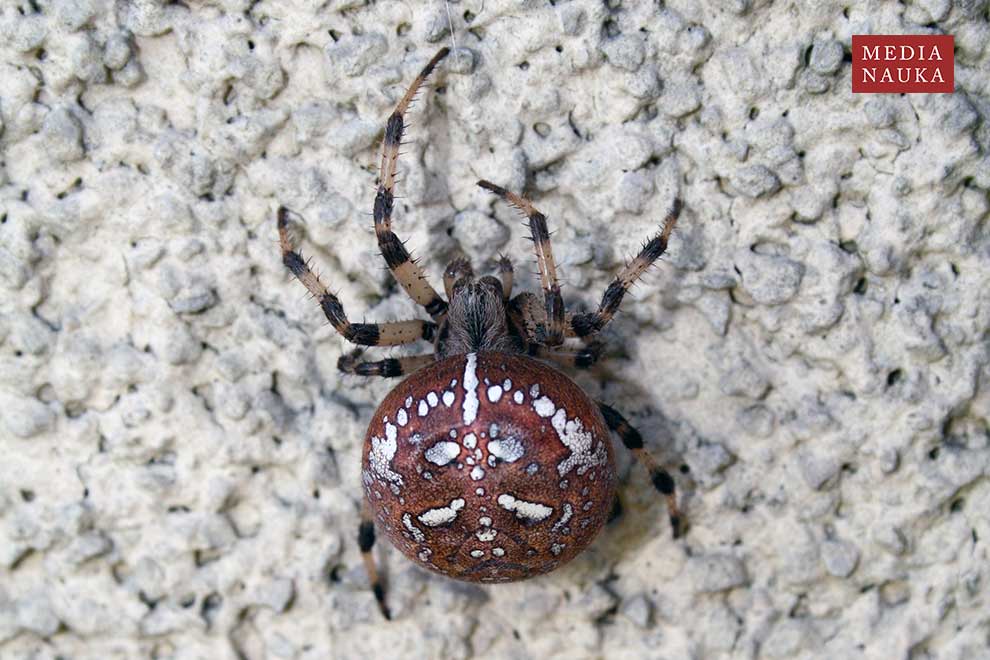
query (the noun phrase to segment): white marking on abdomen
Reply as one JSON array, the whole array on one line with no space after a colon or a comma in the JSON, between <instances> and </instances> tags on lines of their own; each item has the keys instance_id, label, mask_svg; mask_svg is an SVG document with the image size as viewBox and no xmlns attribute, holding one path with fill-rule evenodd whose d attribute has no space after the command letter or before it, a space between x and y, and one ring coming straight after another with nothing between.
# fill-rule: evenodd
<instances>
[{"instance_id":1,"label":"white marking on abdomen","mask_svg":"<svg viewBox=\"0 0 990 660\"><path fill-rule=\"evenodd\" d=\"M422 531L413 524L411 516L409 513L403 513L402 520L403 524L406 528L413 536L416 541L421 543L425 541L425 536Z\"/></svg>"},{"instance_id":2,"label":"white marking on abdomen","mask_svg":"<svg viewBox=\"0 0 990 660\"><path fill-rule=\"evenodd\" d=\"M522 457L524 453L524 449L522 443L516 438L511 436L504 439L498 440L490 440L487 447L489 452L495 457L503 461L510 463L515 461Z\"/></svg>"},{"instance_id":3,"label":"white marking on abdomen","mask_svg":"<svg viewBox=\"0 0 990 660\"><path fill-rule=\"evenodd\" d=\"M577 418L567 421L565 409L559 409L551 420L552 425L562 443L571 451L571 455L559 463L557 467L560 477L568 473L573 467L577 466L577 475L583 475L589 468L604 464L607 460L607 452L604 444L600 441L592 448L595 443L592 433L584 430L582 421Z\"/></svg>"},{"instance_id":4,"label":"white marking on abdomen","mask_svg":"<svg viewBox=\"0 0 990 660\"><path fill-rule=\"evenodd\" d=\"M403 480L401 475L391 469L390 464L397 451L397 428L391 424L385 424L385 439L377 436L372 437L372 447L369 453L369 463L374 473L381 479L390 483L393 491L397 493L398 489L403 486Z\"/></svg>"},{"instance_id":5,"label":"white marking on abdomen","mask_svg":"<svg viewBox=\"0 0 990 660\"><path fill-rule=\"evenodd\" d=\"M533 401L533 408L539 416L544 418L553 416L556 410L555 405L546 395Z\"/></svg>"},{"instance_id":6,"label":"white marking on abdomen","mask_svg":"<svg viewBox=\"0 0 990 660\"><path fill-rule=\"evenodd\" d=\"M497 535L497 531L490 528L485 529L476 531L476 536L480 541L485 542L491 542Z\"/></svg>"},{"instance_id":7,"label":"white marking on abdomen","mask_svg":"<svg viewBox=\"0 0 990 660\"><path fill-rule=\"evenodd\" d=\"M487 392L488 400L492 403L497 403L500 399L503 393L503 388L498 385L493 385L488 388Z\"/></svg>"},{"instance_id":8,"label":"white marking on abdomen","mask_svg":"<svg viewBox=\"0 0 990 660\"><path fill-rule=\"evenodd\" d=\"M418 516L418 520L427 526L434 527L450 523L456 518L458 511L464 507L465 502L462 498L458 498L451 501L448 506L431 509Z\"/></svg>"},{"instance_id":9,"label":"white marking on abdomen","mask_svg":"<svg viewBox=\"0 0 990 660\"><path fill-rule=\"evenodd\" d=\"M498 504L504 509L515 513L517 518L526 518L536 522L544 520L552 513L553 509L545 505L538 503L520 500L509 494L501 494L497 499Z\"/></svg>"},{"instance_id":10,"label":"white marking on abdomen","mask_svg":"<svg viewBox=\"0 0 990 660\"><path fill-rule=\"evenodd\" d=\"M477 393L477 388L479 384L477 376L477 355L474 353L468 353L466 359L463 383L463 388L465 392L464 400L462 405L463 413L462 421L466 425L472 424L475 420L477 416L479 404Z\"/></svg>"},{"instance_id":11,"label":"white marking on abdomen","mask_svg":"<svg viewBox=\"0 0 990 660\"><path fill-rule=\"evenodd\" d=\"M568 523L573 514L573 509L572 505L568 503L563 503L563 512L561 517L553 526L551 531L556 533Z\"/></svg>"},{"instance_id":12,"label":"white marking on abdomen","mask_svg":"<svg viewBox=\"0 0 990 660\"><path fill-rule=\"evenodd\" d=\"M450 407L453 405L455 398L455 392L447 390L442 394L442 400L445 406Z\"/></svg>"},{"instance_id":13,"label":"white marking on abdomen","mask_svg":"<svg viewBox=\"0 0 990 660\"><path fill-rule=\"evenodd\" d=\"M461 448L457 443L449 441L442 441L435 444L424 452L424 457L429 461L439 466L446 465L455 459L459 455Z\"/></svg>"}]
</instances>

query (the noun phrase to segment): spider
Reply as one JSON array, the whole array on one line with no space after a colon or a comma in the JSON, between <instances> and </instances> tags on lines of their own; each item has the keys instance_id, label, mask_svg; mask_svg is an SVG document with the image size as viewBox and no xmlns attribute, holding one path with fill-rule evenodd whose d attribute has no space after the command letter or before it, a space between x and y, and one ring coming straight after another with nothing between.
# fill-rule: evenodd
<instances>
[{"instance_id":1,"label":"spider","mask_svg":"<svg viewBox=\"0 0 990 660\"><path fill-rule=\"evenodd\" d=\"M674 538L681 534L681 521L672 476L644 449L642 437L615 408L592 400L568 377L550 365L586 368L598 361L603 346L597 337L612 319L629 287L664 253L682 204L676 199L660 230L606 288L597 311L567 315L556 274L546 218L529 200L486 180L477 183L526 215L535 248L543 297L527 292L512 296L513 266L504 256L497 263L497 276L476 277L468 260L459 257L446 266L443 278L446 299L435 290L392 229L395 179L405 114L424 81L450 50L444 47L425 65L387 120L373 218L378 245L390 271L409 296L433 318L382 323L351 323L338 297L329 291L293 246L289 233L289 210L279 208L277 222L283 263L317 299L329 322L342 337L358 346L394 346L422 340L433 343L433 353L371 361L362 360L359 351L341 356L337 366L344 373L391 378L409 375L387 395L372 419L363 445L363 501L357 541L381 614L390 619L383 585L371 553L375 540L375 519L396 547L418 564L455 579L492 583L522 579L550 571L574 557L589 544L606 521L615 501L615 472L609 434L611 430L647 469L654 487L665 498ZM567 338L578 338L580 346L566 347Z\"/></svg>"}]
</instances>

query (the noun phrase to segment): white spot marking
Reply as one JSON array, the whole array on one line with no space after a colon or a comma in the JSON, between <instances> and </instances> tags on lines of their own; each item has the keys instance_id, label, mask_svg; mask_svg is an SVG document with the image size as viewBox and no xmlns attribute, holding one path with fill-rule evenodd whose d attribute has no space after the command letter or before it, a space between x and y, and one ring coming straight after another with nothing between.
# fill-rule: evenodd
<instances>
[{"instance_id":1,"label":"white spot marking","mask_svg":"<svg viewBox=\"0 0 990 660\"><path fill-rule=\"evenodd\" d=\"M497 557L501 557L504 556L505 552L503 548L499 547L496 547L492 549L492 554Z\"/></svg>"},{"instance_id":2,"label":"white spot marking","mask_svg":"<svg viewBox=\"0 0 990 660\"><path fill-rule=\"evenodd\" d=\"M385 431L387 436L383 438L376 436L372 437L372 446L369 456L369 462L373 472L381 479L390 483L394 492L403 485L403 480L401 475L391 469L390 464L397 451L397 428L391 424L386 424Z\"/></svg>"},{"instance_id":3,"label":"white spot marking","mask_svg":"<svg viewBox=\"0 0 990 660\"><path fill-rule=\"evenodd\" d=\"M458 511L464 508L465 500L458 498L451 501L448 506L431 509L418 516L418 520L427 526L434 527L450 523L456 518Z\"/></svg>"},{"instance_id":4,"label":"white spot marking","mask_svg":"<svg viewBox=\"0 0 990 660\"><path fill-rule=\"evenodd\" d=\"M539 396L540 388L539 384L535 384L531 386L529 391L531 398L535 398Z\"/></svg>"},{"instance_id":5,"label":"white spot marking","mask_svg":"<svg viewBox=\"0 0 990 660\"><path fill-rule=\"evenodd\" d=\"M491 403L497 403L500 399L503 393L502 387L498 385L494 385L488 388L487 393L488 398Z\"/></svg>"},{"instance_id":6,"label":"white spot marking","mask_svg":"<svg viewBox=\"0 0 990 660\"><path fill-rule=\"evenodd\" d=\"M566 546L565 544L554 543L551 547L551 552L555 555L559 555Z\"/></svg>"},{"instance_id":7,"label":"white spot marking","mask_svg":"<svg viewBox=\"0 0 990 660\"><path fill-rule=\"evenodd\" d=\"M479 549L471 550L470 554L472 557L477 558L484 556L484 551Z\"/></svg>"},{"instance_id":8,"label":"white spot marking","mask_svg":"<svg viewBox=\"0 0 990 660\"><path fill-rule=\"evenodd\" d=\"M465 425L469 425L473 423L477 416L479 405L477 390L479 383L477 375L477 355L474 353L468 353L466 359L463 384L465 395L462 406L463 412L463 416L462 420Z\"/></svg>"},{"instance_id":9,"label":"white spot marking","mask_svg":"<svg viewBox=\"0 0 990 660\"><path fill-rule=\"evenodd\" d=\"M477 438L474 433L469 433L464 437L463 442L465 448L470 449L474 449L477 444Z\"/></svg>"},{"instance_id":10,"label":"white spot marking","mask_svg":"<svg viewBox=\"0 0 990 660\"><path fill-rule=\"evenodd\" d=\"M399 426L405 426L408 422L408 416L406 411L404 408L400 408L397 413L396 418Z\"/></svg>"},{"instance_id":11,"label":"white spot marking","mask_svg":"<svg viewBox=\"0 0 990 660\"><path fill-rule=\"evenodd\" d=\"M536 462L528 464L526 468L526 473L531 476L537 473L539 469L539 465Z\"/></svg>"},{"instance_id":12,"label":"white spot marking","mask_svg":"<svg viewBox=\"0 0 990 660\"><path fill-rule=\"evenodd\" d=\"M521 390L517 390L513 395L513 399L515 403L521 405L524 401L524 395Z\"/></svg>"},{"instance_id":13,"label":"white spot marking","mask_svg":"<svg viewBox=\"0 0 990 660\"><path fill-rule=\"evenodd\" d=\"M533 408L539 416L544 418L553 416L556 410L554 403L547 397L544 396L532 402Z\"/></svg>"},{"instance_id":14,"label":"white spot marking","mask_svg":"<svg viewBox=\"0 0 990 660\"><path fill-rule=\"evenodd\" d=\"M439 399L436 393L431 391L427 396L427 400L430 407L435 407L439 404Z\"/></svg>"},{"instance_id":15,"label":"white spot marking","mask_svg":"<svg viewBox=\"0 0 990 660\"><path fill-rule=\"evenodd\" d=\"M418 556L420 560L424 562L428 562L430 556L433 552L428 548L424 548L419 552Z\"/></svg>"},{"instance_id":16,"label":"white spot marking","mask_svg":"<svg viewBox=\"0 0 990 660\"><path fill-rule=\"evenodd\" d=\"M512 382L511 380L507 378L503 382L502 386L504 391L509 391L512 387Z\"/></svg>"},{"instance_id":17,"label":"white spot marking","mask_svg":"<svg viewBox=\"0 0 990 660\"><path fill-rule=\"evenodd\" d=\"M480 518L479 519L479 525L484 526L490 526L492 523L491 517L484 516Z\"/></svg>"},{"instance_id":18,"label":"white spot marking","mask_svg":"<svg viewBox=\"0 0 990 660\"><path fill-rule=\"evenodd\" d=\"M492 423L489 428L489 433L490 437L494 439L499 435L500 429L497 423Z\"/></svg>"},{"instance_id":19,"label":"white spot marking","mask_svg":"<svg viewBox=\"0 0 990 660\"><path fill-rule=\"evenodd\" d=\"M403 524L412 535L417 542L422 543L426 540L422 531L413 524L411 515L408 513L403 513L402 520Z\"/></svg>"},{"instance_id":20,"label":"white spot marking","mask_svg":"<svg viewBox=\"0 0 990 660\"><path fill-rule=\"evenodd\" d=\"M573 508L571 504L565 503L563 506L563 512L560 519L554 524L551 531L555 534L568 523L573 514Z\"/></svg>"},{"instance_id":21,"label":"white spot marking","mask_svg":"<svg viewBox=\"0 0 990 660\"><path fill-rule=\"evenodd\" d=\"M453 405L455 398L455 392L448 390L443 393L442 398L443 403L446 407L450 407Z\"/></svg>"},{"instance_id":22,"label":"white spot marking","mask_svg":"<svg viewBox=\"0 0 990 660\"><path fill-rule=\"evenodd\" d=\"M501 494L497 500L498 504L503 508L511 512L515 512L517 518L526 518L538 522L544 520L552 513L553 509L542 504L520 500L509 494Z\"/></svg>"},{"instance_id":23,"label":"white spot marking","mask_svg":"<svg viewBox=\"0 0 990 660\"><path fill-rule=\"evenodd\" d=\"M470 474L471 479L477 481L482 479L485 475L485 470L481 467L476 465L471 471Z\"/></svg>"},{"instance_id":24,"label":"white spot marking","mask_svg":"<svg viewBox=\"0 0 990 660\"><path fill-rule=\"evenodd\" d=\"M484 488L480 488L480 487L475 490L476 495L481 496L483 496L485 492Z\"/></svg>"},{"instance_id":25,"label":"white spot marking","mask_svg":"<svg viewBox=\"0 0 990 660\"><path fill-rule=\"evenodd\" d=\"M488 450L492 455L501 460L508 463L514 462L523 456L524 450L522 443L516 438L511 436L504 439L498 440L491 440L488 444Z\"/></svg>"},{"instance_id":26,"label":"white spot marking","mask_svg":"<svg viewBox=\"0 0 990 660\"><path fill-rule=\"evenodd\" d=\"M429 410L428 403L424 400L420 400L418 406L418 414L420 417L424 417L428 414Z\"/></svg>"},{"instance_id":27,"label":"white spot marking","mask_svg":"<svg viewBox=\"0 0 990 660\"><path fill-rule=\"evenodd\" d=\"M439 466L443 466L448 464L456 458L460 452L460 446L456 443L448 441L442 441L435 444L424 452L424 457L429 461Z\"/></svg>"},{"instance_id":28,"label":"white spot marking","mask_svg":"<svg viewBox=\"0 0 990 660\"><path fill-rule=\"evenodd\" d=\"M476 531L476 536L480 541L485 542L490 542L494 540L497 535L497 531L490 528L485 529Z\"/></svg>"},{"instance_id":29,"label":"white spot marking","mask_svg":"<svg viewBox=\"0 0 990 660\"><path fill-rule=\"evenodd\" d=\"M557 465L558 473L563 476L576 466L578 475L582 475L590 468L607 463L607 453L605 445L599 440L596 445L592 434L584 430L582 421L577 418L567 421L565 409L560 409L554 415L551 422L561 441L571 451L571 455Z\"/></svg>"},{"instance_id":30,"label":"white spot marking","mask_svg":"<svg viewBox=\"0 0 990 660\"><path fill-rule=\"evenodd\" d=\"M405 401L405 408L410 408L413 402L413 399L410 395Z\"/></svg>"}]
</instances>

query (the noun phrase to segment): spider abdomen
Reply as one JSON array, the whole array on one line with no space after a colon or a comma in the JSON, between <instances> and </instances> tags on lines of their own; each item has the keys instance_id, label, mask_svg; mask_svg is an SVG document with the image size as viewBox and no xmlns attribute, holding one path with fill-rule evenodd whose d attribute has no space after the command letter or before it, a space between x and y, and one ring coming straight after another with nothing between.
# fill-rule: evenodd
<instances>
[{"instance_id":1,"label":"spider abdomen","mask_svg":"<svg viewBox=\"0 0 990 660\"><path fill-rule=\"evenodd\" d=\"M608 517L614 499L614 465L608 429L597 406L567 376L536 360L506 353L484 352L449 357L419 370L392 390L375 413L365 440L362 477L366 497L381 528L404 554L430 569L460 580L495 582L518 580L545 573L570 560L591 542Z\"/></svg>"}]
</instances>

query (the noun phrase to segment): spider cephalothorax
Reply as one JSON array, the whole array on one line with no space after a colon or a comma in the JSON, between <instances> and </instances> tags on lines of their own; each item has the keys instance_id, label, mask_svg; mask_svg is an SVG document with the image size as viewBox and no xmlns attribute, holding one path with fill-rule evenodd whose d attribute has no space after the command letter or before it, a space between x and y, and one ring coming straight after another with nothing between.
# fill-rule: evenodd
<instances>
[{"instance_id":1,"label":"spider cephalothorax","mask_svg":"<svg viewBox=\"0 0 990 660\"><path fill-rule=\"evenodd\" d=\"M362 346L393 346L423 340L433 342L434 353L368 362L355 352L341 357L337 366L346 373L392 377L410 375L389 393L372 418L364 441L362 478L364 497L358 541L379 607L389 616L371 549L375 538L375 520L399 549L416 562L454 579L495 582L517 580L544 573L571 559L592 541L613 507L615 475L609 430L614 431L649 471L653 486L665 496L675 537L681 531L671 475L644 450L641 436L613 407L592 400L568 377L543 361L584 369L600 358L601 345L596 337L615 314L626 291L663 253L681 207L677 199L662 228L608 286L597 311L567 316L559 286L545 216L524 198L484 180L478 183L525 214L535 246L543 297L525 292L512 297L513 273L511 262L503 256L497 266L498 275L476 278L467 259L451 261L444 273L444 301L392 231L391 220L398 148L404 131L404 113L426 78L449 51L444 48L429 61L398 104L386 125L374 218L377 241L387 265L406 292L431 315L433 321L415 320L375 324L349 322L337 297L326 288L291 244L288 231L289 211L279 208L278 226L284 265L314 294L333 327L347 340ZM572 348L564 347L568 337L581 344Z\"/></svg>"}]
</instances>

